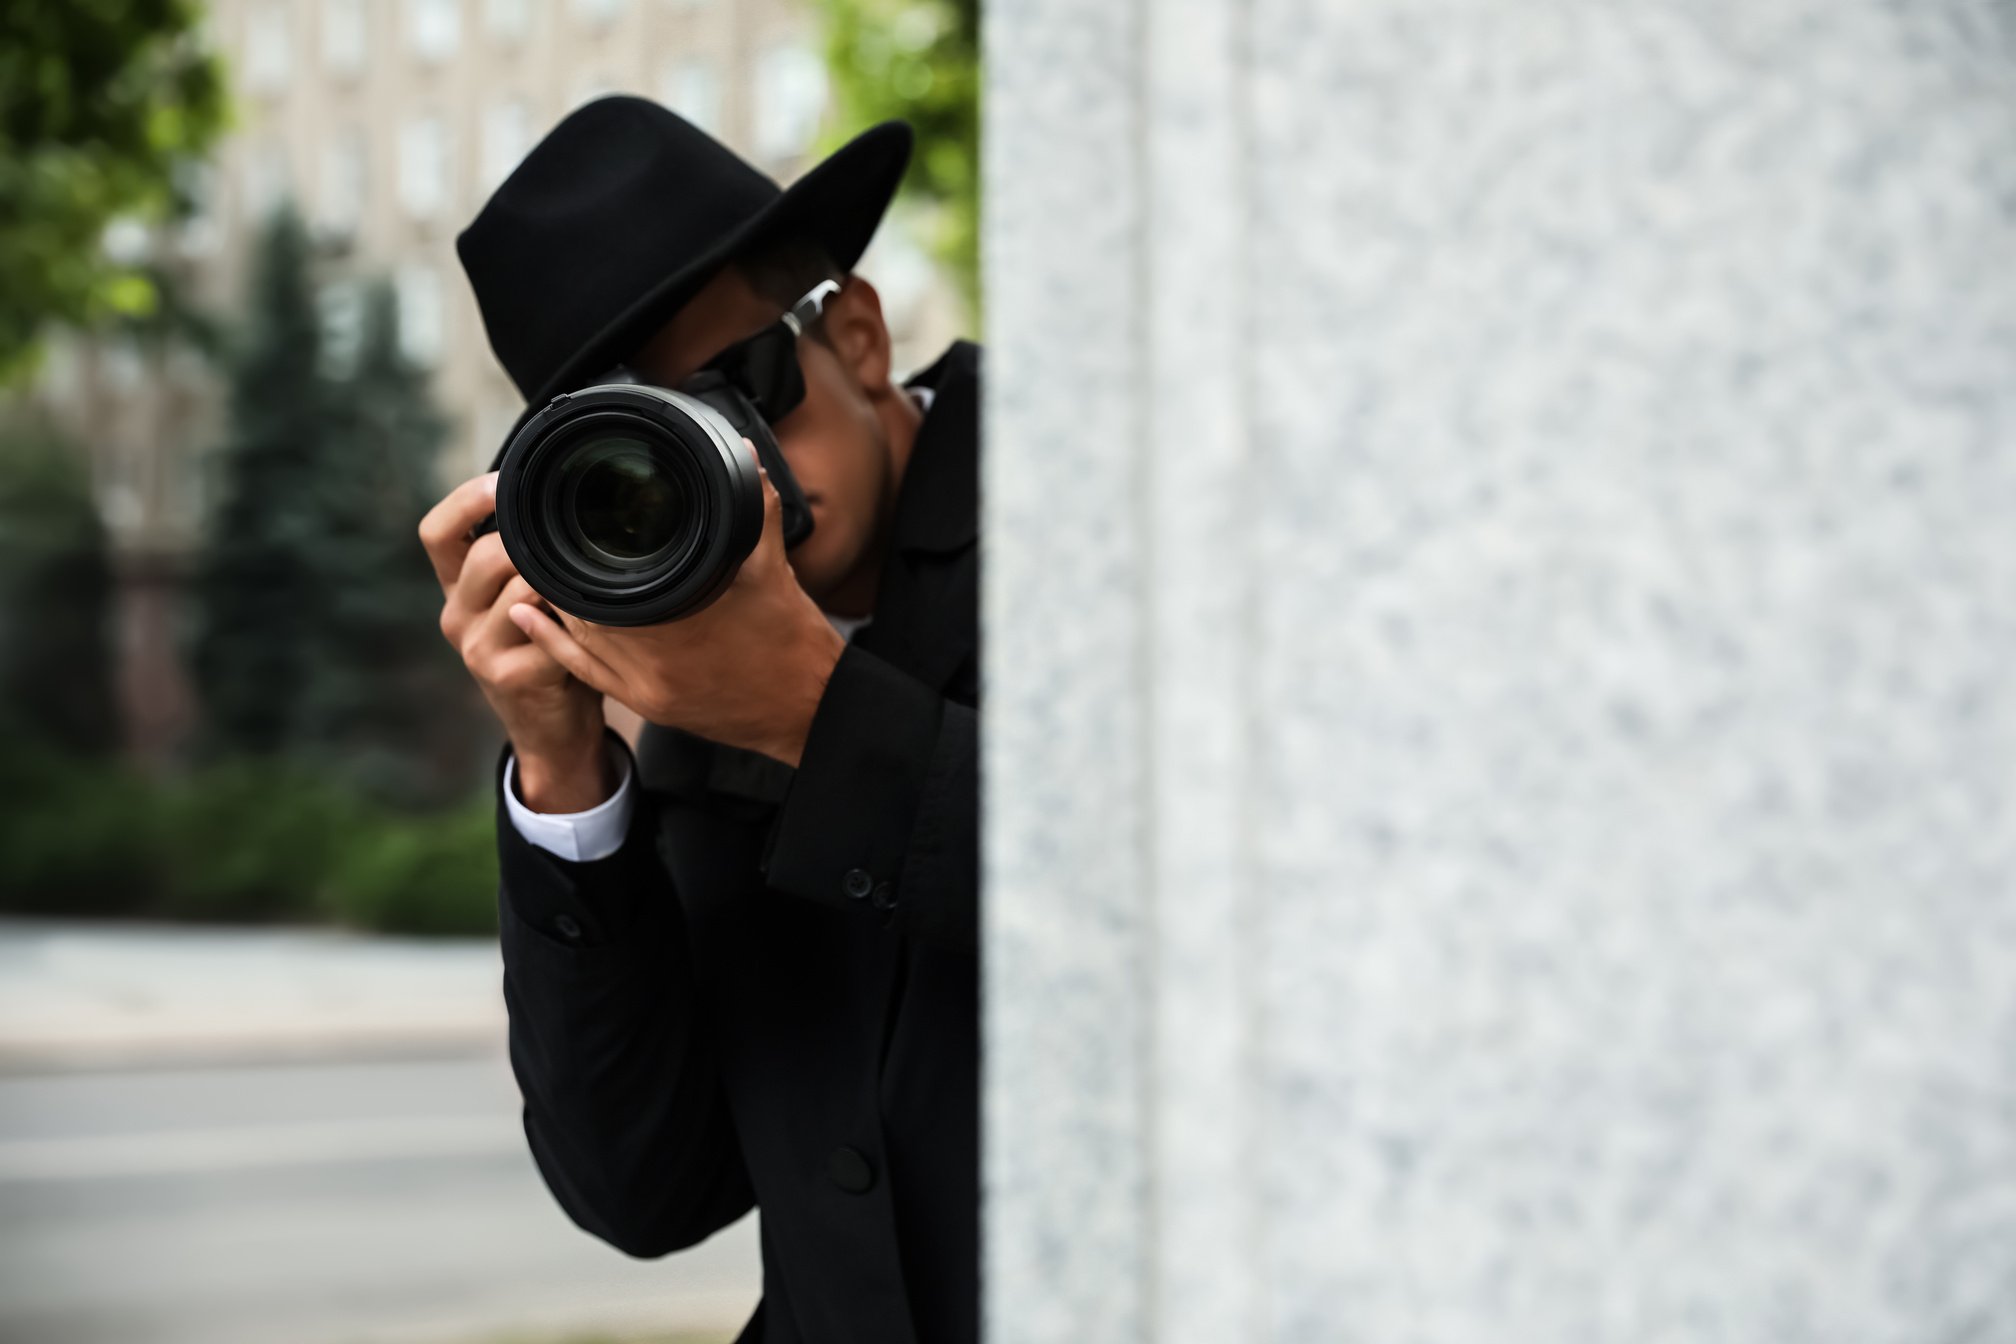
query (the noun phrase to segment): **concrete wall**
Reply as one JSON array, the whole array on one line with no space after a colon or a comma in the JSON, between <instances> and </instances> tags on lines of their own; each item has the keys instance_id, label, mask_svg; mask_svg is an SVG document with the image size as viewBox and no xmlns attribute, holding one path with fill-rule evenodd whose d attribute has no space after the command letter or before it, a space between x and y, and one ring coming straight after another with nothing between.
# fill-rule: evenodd
<instances>
[{"instance_id":1,"label":"concrete wall","mask_svg":"<svg viewBox=\"0 0 2016 1344\"><path fill-rule=\"evenodd\" d=\"M1998 0L1353 0L1020 0L987 13L987 1317L992 1341L1697 1343L2016 1340L2016 370L2016 10Z\"/></svg>"}]
</instances>

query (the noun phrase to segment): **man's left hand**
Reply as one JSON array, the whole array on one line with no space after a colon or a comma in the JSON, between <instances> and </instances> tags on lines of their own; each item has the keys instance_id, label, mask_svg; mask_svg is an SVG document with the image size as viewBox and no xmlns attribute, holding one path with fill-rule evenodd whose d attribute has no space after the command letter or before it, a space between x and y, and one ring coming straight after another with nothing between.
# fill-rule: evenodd
<instances>
[{"instance_id":1,"label":"man's left hand","mask_svg":"<svg viewBox=\"0 0 2016 1344\"><path fill-rule=\"evenodd\" d=\"M564 628L542 609L525 602L511 606L510 618L575 677L636 711L647 720L798 765L814 713L846 643L798 582L785 554L779 495L760 465L765 510L761 538L728 587L705 609L679 620L641 627L602 626L562 612ZM745 448L755 457L754 444L744 437Z\"/></svg>"}]
</instances>

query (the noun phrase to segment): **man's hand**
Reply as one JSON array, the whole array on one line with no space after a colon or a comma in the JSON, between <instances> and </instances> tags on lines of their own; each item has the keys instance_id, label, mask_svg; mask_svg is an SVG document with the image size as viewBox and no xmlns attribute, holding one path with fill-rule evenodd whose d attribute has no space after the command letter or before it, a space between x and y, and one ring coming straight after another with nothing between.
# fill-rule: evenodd
<instances>
[{"instance_id":1,"label":"man's hand","mask_svg":"<svg viewBox=\"0 0 2016 1344\"><path fill-rule=\"evenodd\" d=\"M508 607L510 619L576 681L632 707L650 722L677 727L724 744L757 751L797 767L816 708L845 644L798 581L786 558L778 493L759 464L765 509L761 538L728 587L707 608L679 620L643 627L602 626L562 613L563 625L525 598ZM744 437L745 448L755 457L754 443Z\"/></svg>"},{"instance_id":2,"label":"man's hand","mask_svg":"<svg viewBox=\"0 0 2016 1344\"><path fill-rule=\"evenodd\" d=\"M579 680L520 630L509 614L513 606L542 600L517 572L494 531L472 542L467 533L495 509L496 472L461 483L423 517L417 530L445 594L439 628L457 650L511 740L518 764L518 789L528 807L541 812L584 811L609 797L614 788L603 747L602 693Z\"/></svg>"}]
</instances>

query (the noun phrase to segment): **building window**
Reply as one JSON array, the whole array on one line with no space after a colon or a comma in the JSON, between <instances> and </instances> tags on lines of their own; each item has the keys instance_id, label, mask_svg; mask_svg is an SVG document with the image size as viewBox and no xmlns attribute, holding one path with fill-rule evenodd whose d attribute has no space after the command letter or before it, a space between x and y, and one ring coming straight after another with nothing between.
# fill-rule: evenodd
<instances>
[{"instance_id":1,"label":"building window","mask_svg":"<svg viewBox=\"0 0 2016 1344\"><path fill-rule=\"evenodd\" d=\"M243 203L246 221L254 228L261 228L292 192L288 162L284 150L278 141L266 140L253 147L249 152L245 169Z\"/></svg>"},{"instance_id":2,"label":"building window","mask_svg":"<svg viewBox=\"0 0 2016 1344\"><path fill-rule=\"evenodd\" d=\"M439 214L448 203L451 166L447 133L441 119L429 116L410 121L401 128L399 139L398 183L401 203L413 218L427 219Z\"/></svg>"},{"instance_id":3,"label":"building window","mask_svg":"<svg viewBox=\"0 0 2016 1344\"><path fill-rule=\"evenodd\" d=\"M54 334L44 341L40 385L43 391L55 401L65 406L75 403L80 399L83 381L77 338L69 335Z\"/></svg>"},{"instance_id":4,"label":"building window","mask_svg":"<svg viewBox=\"0 0 2016 1344\"><path fill-rule=\"evenodd\" d=\"M511 98L493 103L486 109L483 120L480 169L485 193L493 191L517 165L530 147L531 119L529 104L523 99Z\"/></svg>"},{"instance_id":5,"label":"building window","mask_svg":"<svg viewBox=\"0 0 2016 1344\"><path fill-rule=\"evenodd\" d=\"M608 24L620 14L625 7L625 0L573 0L575 11L584 21L598 27Z\"/></svg>"},{"instance_id":6,"label":"building window","mask_svg":"<svg viewBox=\"0 0 2016 1344\"><path fill-rule=\"evenodd\" d=\"M523 39L529 29L531 16L531 0L486 0L486 24L489 31L495 38L514 43Z\"/></svg>"},{"instance_id":7,"label":"building window","mask_svg":"<svg viewBox=\"0 0 2016 1344\"><path fill-rule=\"evenodd\" d=\"M407 0L409 35L414 53L429 63L440 62L453 56L459 41L459 0Z\"/></svg>"},{"instance_id":8,"label":"building window","mask_svg":"<svg viewBox=\"0 0 2016 1344\"><path fill-rule=\"evenodd\" d=\"M823 114L827 90L825 65L811 49L798 41L770 46L758 57L755 73L755 121L753 137L756 154L764 159L788 159L802 154L809 146Z\"/></svg>"},{"instance_id":9,"label":"building window","mask_svg":"<svg viewBox=\"0 0 2016 1344\"><path fill-rule=\"evenodd\" d=\"M325 232L334 237L346 239L354 235L361 221L367 185L366 139L361 129L353 127L335 133L324 145L320 191L320 222Z\"/></svg>"},{"instance_id":10,"label":"building window","mask_svg":"<svg viewBox=\"0 0 2016 1344\"><path fill-rule=\"evenodd\" d=\"M118 337L110 339L103 350L102 368L104 381L109 390L121 396L129 396L142 386L146 378L145 360L138 345L131 338Z\"/></svg>"},{"instance_id":11,"label":"building window","mask_svg":"<svg viewBox=\"0 0 2016 1344\"><path fill-rule=\"evenodd\" d=\"M342 377L354 372L361 342L363 295L361 282L353 278L345 278L325 284L318 297L323 339L323 352L331 371Z\"/></svg>"},{"instance_id":12,"label":"building window","mask_svg":"<svg viewBox=\"0 0 2016 1344\"><path fill-rule=\"evenodd\" d=\"M688 59L675 62L667 68L661 81L660 96L664 104L707 132L719 135L720 87L715 66L703 60Z\"/></svg>"},{"instance_id":13,"label":"building window","mask_svg":"<svg viewBox=\"0 0 2016 1344\"><path fill-rule=\"evenodd\" d=\"M185 161L174 170L178 192L188 206L188 213L181 219L177 233L177 245L184 255L193 258L215 255L221 243L221 227L217 207L218 175L214 164L207 161Z\"/></svg>"},{"instance_id":14,"label":"building window","mask_svg":"<svg viewBox=\"0 0 2016 1344\"><path fill-rule=\"evenodd\" d=\"M144 506L140 492L130 481L117 480L107 483L100 495L100 513L107 527L116 533L128 533L138 528L144 520ZM130 476L133 469L129 462L119 462L115 468Z\"/></svg>"},{"instance_id":15,"label":"building window","mask_svg":"<svg viewBox=\"0 0 2016 1344\"><path fill-rule=\"evenodd\" d=\"M248 13L245 49L245 83L254 92L273 93L286 88L290 74L290 36L288 7L277 0L266 0Z\"/></svg>"},{"instance_id":16,"label":"building window","mask_svg":"<svg viewBox=\"0 0 2016 1344\"><path fill-rule=\"evenodd\" d=\"M332 72L345 75L355 75L363 69L367 47L366 12L363 0L323 0L323 56L326 67Z\"/></svg>"},{"instance_id":17,"label":"building window","mask_svg":"<svg viewBox=\"0 0 2016 1344\"><path fill-rule=\"evenodd\" d=\"M398 337L401 354L421 367L431 367L439 357L444 343L443 295L439 274L433 267L417 264L399 267L395 274Z\"/></svg>"}]
</instances>

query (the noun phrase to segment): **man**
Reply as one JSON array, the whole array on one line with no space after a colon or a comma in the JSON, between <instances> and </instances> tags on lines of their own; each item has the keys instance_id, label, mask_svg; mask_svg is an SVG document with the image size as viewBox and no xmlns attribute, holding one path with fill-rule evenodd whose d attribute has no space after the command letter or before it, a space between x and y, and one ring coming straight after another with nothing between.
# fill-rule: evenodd
<instances>
[{"instance_id":1,"label":"man","mask_svg":"<svg viewBox=\"0 0 2016 1344\"><path fill-rule=\"evenodd\" d=\"M499 919L510 1049L530 1149L552 1193L575 1223L635 1257L687 1248L759 1206L765 1295L741 1340L941 1344L978 1338L977 346L960 340L907 384L891 377L890 338L872 285L852 273L907 163L912 136L900 121L871 128L784 190L666 108L616 96L580 107L534 149L457 241L494 349L532 408L625 362L646 381L672 386L812 293L824 294L796 346L804 394L772 427L815 518L811 536L787 554L772 487L759 545L721 597L697 615L653 627L598 627L547 607L514 570L496 535L468 538L493 505L494 473L462 484L430 511L419 530L445 591L442 623L510 738L498 762ZM602 717L605 695L646 719L635 756Z\"/></svg>"}]
</instances>

